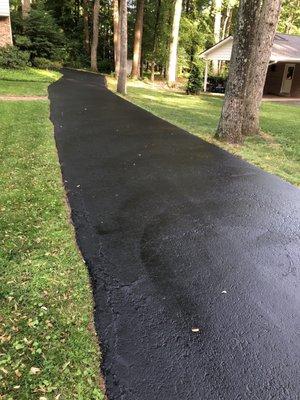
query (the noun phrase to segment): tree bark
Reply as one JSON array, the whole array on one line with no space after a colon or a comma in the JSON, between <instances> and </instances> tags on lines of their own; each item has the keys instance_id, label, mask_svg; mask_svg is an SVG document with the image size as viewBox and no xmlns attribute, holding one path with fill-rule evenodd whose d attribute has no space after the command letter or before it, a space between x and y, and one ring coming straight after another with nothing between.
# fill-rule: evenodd
<instances>
[{"instance_id":1,"label":"tree bark","mask_svg":"<svg viewBox=\"0 0 300 400\"><path fill-rule=\"evenodd\" d=\"M153 53L153 58L151 64L151 82L153 83L155 79L155 63L157 48L157 41L159 34L159 24L161 9L161 0L158 0L157 8L156 11L156 15L153 39L153 50L152 55Z\"/></svg>"},{"instance_id":2,"label":"tree bark","mask_svg":"<svg viewBox=\"0 0 300 400\"><path fill-rule=\"evenodd\" d=\"M91 67L92 71L96 72L98 71L97 58L98 43L99 37L99 21L100 1L98 0L94 0L93 15L93 33L91 51Z\"/></svg>"},{"instance_id":3,"label":"tree bark","mask_svg":"<svg viewBox=\"0 0 300 400\"><path fill-rule=\"evenodd\" d=\"M31 10L31 0L22 0L22 18L24 19L28 17Z\"/></svg>"},{"instance_id":4,"label":"tree bark","mask_svg":"<svg viewBox=\"0 0 300 400\"><path fill-rule=\"evenodd\" d=\"M143 71L144 57L143 46L141 51L140 66L140 78L143 79Z\"/></svg>"},{"instance_id":5,"label":"tree bark","mask_svg":"<svg viewBox=\"0 0 300 400\"><path fill-rule=\"evenodd\" d=\"M84 42L84 46L85 50L88 55L90 54L90 44L89 25L89 12L88 8L89 0L83 0L83 30Z\"/></svg>"},{"instance_id":6,"label":"tree bark","mask_svg":"<svg viewBox=\"0 0 300 400\"><path fill-rule=\"evenodd\" d=\"M224 102L216 136L224 139L230 142L240 142L246 134L259 133L259 108L261 101L265 79L278 20L280 8L280 0L241 0L240 4L237 27L234 37L229 73Z\"/></svg>"},{"instance_id":7,"label":"tree bark","mask_svg":"<svg viewBox=\"0 0 300 400\"><path fill-rule=\"evenodd\" d=\"M178 43L179 37L179 31L181 15L182 7L182 0L175 0L175 7L172 26L171 40L170 43L169 53L168 76L167 81L168 79L168 84L171 88L175 85L176 81L177 56Z\"/></svg>"},{"instance_id":8,"label":"tree bark","mask_svg":"<svg viewBox=\"0 0 300 400\"><path fill-rule=\"evenodd\" d=\"M244 105L249 63L249 56L251 48L253 44L253 39L255 32L255 22L259 16L260 6L260 0L241 0L239 10L236 31L234 35L232 51L229 71L229 75L226 87L225 97L222 109L221 116L217 130L216 135L219 139L224 139L230 142L238 142L242 141L242 130L244 109Z\"/></svg>"},{"instance_id":9,"label":"tree bark","mask_svg":"<svg viewBox=\"0 0 300 400\"><path fill-rule=\"evenodd\" d=\"M222 30L222 34L221 39L224 40L227 35L228 27L230 19L230 17L232 10L230 6L230 3L228 3L228 5L226 9L226 13L224 17L223 25Z\"/></svg>"},{"instance_id":10,"label":"tree bark","mask_svg":"<svg viewBox=\"0 0 300 400\"><path fill-rule=\"evenodd\" d=\"M137 12L135 25L134 38L133 55L132 74L131 72L132 78L136 79L140 77L140 72L141 52L142 46L143 24L144 2L144 0L137 0Z\"/></svg>"},{"instance_id":11,"label":"tree bark","mask_svg":"<svg viewBox=\"0 0 300 400\"><path fill-rule=\"evenodd\" d=\"M152 61L151 66L151 74L150 79L153 84L155 80L155 63L156 62Z\"/></svg>"},{"instance_id":12,"label":"tree bark","mask_svg":"<svg viewBox=\"0 0 300 400\"><path fill-rule=\"evenodd\" d=\"M117 78L119 74L120 64L120 33L119 12L119 0L113 0L113 30L114 50L114 59L115 71L115 75Z\"/></svg>"},{"instance_id":13,"label":"tree bark","mask_svg":"<svg viewBox=\"0 0 300 400\"><path fill-rule=\"evenodd\" d=\"M221 15L222 5L222 0L214 0L214 15L215 13L214 22L214 42L217 43L220 41L221 35L221 19L222 13ZM218 74L219 70L219 64L218 60L213 60L212 64L213 72L216 76Z\"/></svg>"},{"instance_id":14,"label":"tree bark","mask_svg":"<svg viewBox=\"0 0 300 400\"><path fill-rule=\"evenodd\" d=\"M117 85L117 91L124 95L126 94L127 78L127 0L120 0L120 68Z\"/></svg>"},{"instance_id":15,"label":"tree bark","mask_svg":"<svg viewBox=\"0 0 300 400\"><path fill-rule=\"evenodd\" d=\"M255 41L256 45L253 48L249 58L249 67L245 99L245 105L242 131L243 135L251 135L259 133L259 111L262 98L265 81L273 43L276 32L280 11L280 0L265 0L262 6L260 18L257 25Z\"/></svg>"}]
</instances>

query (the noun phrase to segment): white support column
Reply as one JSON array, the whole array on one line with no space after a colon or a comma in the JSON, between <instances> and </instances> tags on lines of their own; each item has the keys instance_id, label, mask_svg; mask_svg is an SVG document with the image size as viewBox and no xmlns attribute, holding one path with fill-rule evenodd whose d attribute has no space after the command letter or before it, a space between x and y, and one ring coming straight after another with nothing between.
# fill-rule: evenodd
<instances>
[{"instance_id":1,"label":"white support column","mask_svg":"<svg viewBox=\"0 0 300 400\"><path fill-rule=\"evenodd\" d=\"M204 87L203 89L205 93L207 91L207 87L208 73L208 66L209 60L205 60L205 67L204 82Z\"/></svg>"}]
</instances>

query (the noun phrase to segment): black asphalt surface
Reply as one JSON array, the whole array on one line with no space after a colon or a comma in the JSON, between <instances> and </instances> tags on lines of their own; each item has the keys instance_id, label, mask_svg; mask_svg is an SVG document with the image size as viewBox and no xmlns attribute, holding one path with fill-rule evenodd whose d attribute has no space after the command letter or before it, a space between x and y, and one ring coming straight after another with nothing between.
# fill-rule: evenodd
<instances>
[{"instance_id":1,"label":"black asphalt surface","mask_svg":"<svg viewBox=\"0 0 300 400\"><path fill-rule=\"evenodd\" d=\"M102 76L65 69L63 78L50 86L51 113L63 176L72 212L78 243L89 270L95 301L95 322L103 354L102 371L105 378L109 400L296 400L300 397L299 342L300 191L291 185L164 121L107 91Z\"/></svg>"}]
</instances>

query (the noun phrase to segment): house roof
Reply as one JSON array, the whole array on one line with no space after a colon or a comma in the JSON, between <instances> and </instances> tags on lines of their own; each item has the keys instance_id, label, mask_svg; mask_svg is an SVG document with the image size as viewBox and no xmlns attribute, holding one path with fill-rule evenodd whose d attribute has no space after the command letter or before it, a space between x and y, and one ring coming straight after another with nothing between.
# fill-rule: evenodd
<instances>
[{"instance_id":1,"label":"house roof","mask_svg":"<svg viewBox=\"0 0 300 400\"><path fill-rule=\"evenodd\" d=\"M300 36L296 35L292 35L277 33L275 37L272 49L271 60L276 61L300 60Z\"/></svg>"},{"instance_id":2,"label":"house roof","mask_svg":"<svg viewBox=\"0 0 300 400\"><path fill-rule=\"evenodd\" d=\"M214 59L214 57L213 57L215 53L217 54L220 51L218 50L222 48L226 45L230 45L232 48L232 42L233 38L232 36L228 36L228 37L222 40L203 52L200 55L201 58L207 59ZM210 58L210 56L212 56L213 58ZM230 60L230 57L227 59ZM230 52L231 54L231 51Z\"/></svg>"},{"instance_id":3,"label":"house roof","mask_svg":"<svg viewBox=\"0 0 300 400\"><path fill-rule=\"evenodd\" d=\"M271 54L270 61L295 61L300 62L300 35L290 35L281 33L277 33L275 36ZM203 52L199 57L210 60L230 60L232 47L233 37L229 36L215 45Z\"/></svg>"}]
</instances>

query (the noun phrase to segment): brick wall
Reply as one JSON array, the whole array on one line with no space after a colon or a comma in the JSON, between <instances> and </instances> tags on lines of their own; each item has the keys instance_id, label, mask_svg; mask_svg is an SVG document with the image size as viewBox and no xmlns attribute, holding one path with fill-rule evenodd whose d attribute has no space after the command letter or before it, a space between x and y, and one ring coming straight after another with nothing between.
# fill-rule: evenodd
<instances>
[{"instance_id":1,"label":"brick wall","mask_svg":"<svg viewBox=\"0 0 300 400\"><path fill-rule=\"evenodd\" d=\"M0 17L0 47L2 47L8 45L12 45L12 36L11 31L10 18L8 17Z\"/></svg>"}]
</instances>

